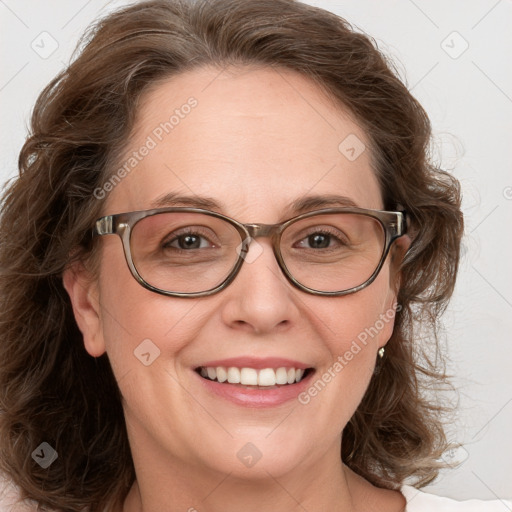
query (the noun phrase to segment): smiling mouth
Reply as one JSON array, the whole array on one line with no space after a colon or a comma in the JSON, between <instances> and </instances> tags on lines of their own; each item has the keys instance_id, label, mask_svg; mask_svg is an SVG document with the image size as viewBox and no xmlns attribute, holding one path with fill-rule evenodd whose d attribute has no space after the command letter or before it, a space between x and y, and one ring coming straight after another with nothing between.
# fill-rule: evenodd
<instances>
[{"instance_id":1,"label":"smiling mouth","mask_svg":"<svg viewBox=\"0 0 512 512\"><path fill-rule=\"evenodd\" d=\"M298 383L315 370L311 368L302 369L290 367L268 368L258 369L247 367L229 367L219 366L217 367L200 367L195 370L204 379L221 383L244 387L264 389L272 389L276 387L292 385Z\"/></svg>"}]
</instances>

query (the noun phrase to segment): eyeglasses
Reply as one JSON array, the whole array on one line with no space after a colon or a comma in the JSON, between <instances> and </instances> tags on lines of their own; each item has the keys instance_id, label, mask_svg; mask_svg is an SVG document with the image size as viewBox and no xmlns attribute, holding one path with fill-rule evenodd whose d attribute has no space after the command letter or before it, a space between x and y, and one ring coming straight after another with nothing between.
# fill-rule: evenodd
<instances>
[{"instance_id":1,"label":"eyeglasses","mask_svg":"<svg viewBox=\"0 0 512 512\"><path fill-rule=\"evenodd\" d=\"M305 213L278 224L243 224L222 214L204 209L184 207L170 207L105 216L97 220L93 231L94 235L116 234L121 238L127 263L134 278L145 288L163 295L186 298L212 295L224 289L234 280L244 261L251 263L249 248L253 239L267 236L271 241L274 254L282 271L291 284L305 292L317 295L340 296L356 292L372 283L382 267L392 243L406 233L405 213L357 208L330 208Z\"/></svg>"}]
</instances>

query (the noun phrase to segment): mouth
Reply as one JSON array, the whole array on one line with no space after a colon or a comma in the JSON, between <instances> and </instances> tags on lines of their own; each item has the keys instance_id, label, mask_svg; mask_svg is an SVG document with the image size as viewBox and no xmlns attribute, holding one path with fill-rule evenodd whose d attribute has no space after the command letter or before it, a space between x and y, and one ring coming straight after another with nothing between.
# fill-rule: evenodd
<instances>
[{"instance_id":1,"label":"mouth","mask_svg":"<svg viewBox=\"0 0 512 512\"><path fill-rule=\"evenodd\" d=\"M263 357L241 356L231 358L206 361L193 369L203 390L212 398L230 402L237 406L256 408L265 408L283 405L297 399L300 394L310 385L316 369L297 360L279 357Z\"/></svg>"},{"instance_id":2,"label":"mouth","mask_svg":"<svg viewBox=\"0 0 512 512\"><path fill-rule=\"evenodd\" d=\"M240 388L264 390L270 390L283 387L289 387L300 382L314 372L314 368L298 368L289 366L285 366L261 368L229 366L202 366L194 369L203 379L226 385L235 386Z\"/></svg>"}]
</instances>

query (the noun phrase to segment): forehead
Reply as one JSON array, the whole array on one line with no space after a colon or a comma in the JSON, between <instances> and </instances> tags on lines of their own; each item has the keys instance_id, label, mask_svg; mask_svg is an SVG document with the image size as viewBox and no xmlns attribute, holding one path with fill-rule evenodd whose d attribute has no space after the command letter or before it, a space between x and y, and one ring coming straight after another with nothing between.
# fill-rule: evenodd
<instances>
[{"instance_id":1,"label":"forehead","mask_svg":"<svg viewBox=\"0 0 512 512\"><path fill-rule=\"evenodd\" d=\"M249 221L274 221L280 210L299 198L307 195L338 194L350 197L359 207L382 208L382 198L373 168L366 135L345 109L334 105L316 84L300 74L288 70L246 67L228 69L204 68L186 72L152 86L139 103L135 128L127 150L117 167L126 169L121 181L110 194L108 201L109 213L150 208L164 195L171 193L183 195L214 197L227 215L251 217Z\"/></svg>"}]
</instances>

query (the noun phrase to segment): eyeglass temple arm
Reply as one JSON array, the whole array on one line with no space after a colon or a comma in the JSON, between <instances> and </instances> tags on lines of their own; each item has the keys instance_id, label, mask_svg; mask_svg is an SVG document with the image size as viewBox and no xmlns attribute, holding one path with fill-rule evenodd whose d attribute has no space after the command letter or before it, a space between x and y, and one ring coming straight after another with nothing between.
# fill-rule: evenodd
<instances>
[{"instance_id":1,"label":"eyeglass temple arm","mask_svg":"<svg viewBox=\"0 0 512 512\"><path fill-rule=\"evenodd\" d=\"M93 235L106 235L115 233L114 228L113 216L110 215L97 220L93 229Z\"/></svg>"},{"instance_id":2,"label":"eyeglass temple arm","mask_svg":"<svg viewBox=\"0 0 512 512\"><path fill-rule=\"evenodd\" d=\"M396 225L394 222L392 226L395 230L395 237L399 237L407 233L408 227L408 219L405 211L400 211L396 217Z\"/></svg>"},{"instance_id":3,"label":"eyeglass temple arm","mask_svg":"<svg viewBox=\"0 0 512 512\"><path fill-rule=\"evenodd\" d=\"M399 217L399 222L398 220L399 225L397 227L399 235L400 236L401 236L408 233L409 229L409 224L410 222L409 217L406 211L400 211L401 215Z\"/></svg>"}]
</instances>

